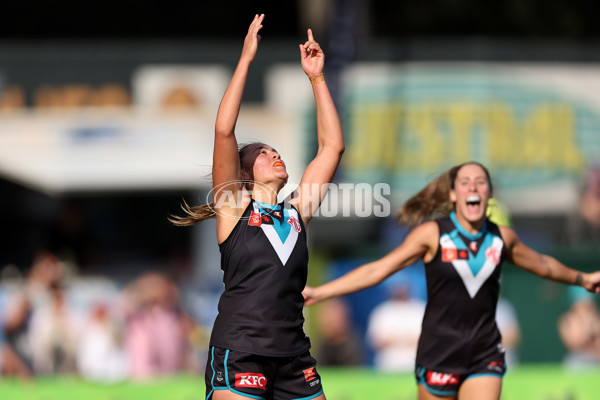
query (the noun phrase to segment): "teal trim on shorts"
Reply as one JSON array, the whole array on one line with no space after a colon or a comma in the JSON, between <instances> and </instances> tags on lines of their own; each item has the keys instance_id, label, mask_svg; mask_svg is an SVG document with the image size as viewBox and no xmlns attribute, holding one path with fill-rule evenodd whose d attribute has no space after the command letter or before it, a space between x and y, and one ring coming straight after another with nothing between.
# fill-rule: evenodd
<instances>
[{"instance_id":1,"label":"teal trim on shorts","mask_svg":"<svg viewBox=\"0 0 600 400\"><path fill-rule=\"evenodd\" d=\"M321 390L321 391L314 395L307 397L295 399L293 400L308 400L313 399L323 394L323 390Z\"/></svg>"},{"instance_id":2,"label":"teal trim on shorts","mask_svg":"<svg viewBox=\"0 0 600 400\"><path fill-rule=\"evenodd\" d=\"M448 392L450 391L442 391L436 390L427 385L425 381L421 375L416 383L423 385L427 391L435 395L442 396L450 396L457 395L459 391ZM502 379L504 374L485 373L476 374L470 375L463 380L463 382L471 378L488 376Z\"/></svg>"},{"instance_id":3,"label":"teal trim on shorts","mask_svg":"<svg viewBox=\"0 0 600 400\"><path fill-rule=\"evenodd\" d=\"M213 374L211 380L211 386L212 388L208 395L207 394L206 400L210 399L214 390L214 386L213 383L215 376L215 372L213 362L214 364L214 347L215 346L211 347L211 368L213 372Z\"/></svg>"},{"instance_id":4,"label":"teal trim on shorts","mask_svg":"<svg viewBox=\"0 0 600 400\"><path fill-rule=\"evenodd\" d=\"M224 364L225 374L227 389L232 392L239 395L250 398L262 400L266 400L260 396L248 394L234 389L231 386L228 377L228 371L227 362L230 351L231 350L227 349L226 352L224 360Z\"/></svg>"},{"instance_id":5,"label":"teal trim on shorts","mask_svg":"<svg viewBox=\"0 0 600 400\"><path fill-rule=\"evenodd\" d=\"M226 384L226 385L230 390L230 383L228 377L228 369L227 362L230 350L228 349L226 349L226 351L224 361L224 369Z\"/></svg>"},{"instance_id":6,"label":"teal trim on shorts","mask_svg":"<svg viewBox=\"0 0 600 400\"><path fill-rule=\"evenodd\" d=\"M436 390L428 386L425 382L419 381L418 384L420 384L424 386L427 391L435 395L440 396L453 396L458 394L458 391L451 391L453 392L446 391L442 391Z\"/></svg>"},{"instance_id":7,"label":"teal trim on shorts","mask_svg":"<svg viewBox=\"0 0 600 400\"><path fill-rule=\"evenodd\" d=\"M465 381L472 378L478 377L482 377L486 376L495 377L502 379L504 375L504 372L503 374L489 373L478 373L480 374L475 374L467 376L464 380Z\"/></svg>"}]
</instances>

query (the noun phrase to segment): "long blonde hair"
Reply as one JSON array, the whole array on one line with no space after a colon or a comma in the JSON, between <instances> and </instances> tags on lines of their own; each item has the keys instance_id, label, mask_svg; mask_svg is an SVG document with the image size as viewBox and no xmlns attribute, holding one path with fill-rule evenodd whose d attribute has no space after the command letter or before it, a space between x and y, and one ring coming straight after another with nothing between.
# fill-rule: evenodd
<instances>
[{"instance_id":1,"label":"long blonde hair","mask_svg":"<svg viewBox=\"0 0 600 400\"><path fill-rule=\"evenodd\" d=\"M171 215L168 219L171 223L177 226L191 226L202 221L216 217L215 203L213 202L197 206L189 206L185 200L181 206L184 213L184 216L177 216ZM247 156L251 146L264 144L257 142L253 142L238 146L238 154L240 162L240 179L243 183L244 187L251 190L253 182L253 163L249 162L246 156Z\"/></svg>"},{"instance_id":2,"label":"long blonde hair","mask_svg":"<svg viewBox=\"0 0 600 400\"><path fill-rule=\"evenodd\" d=\"M446 171L432 181L420 191L406 202L397 214L397 221L410 227L414 227L425 220L433 219L449 215L454 209L454 204L450 199L449 194L451 189L454 189L455 181L459 171L463 166L472 164L480 166L486 174L491 190L492 186L489 170L481 164L477 162L466 162L455 166Z\"/></svg>"}]
</instances>

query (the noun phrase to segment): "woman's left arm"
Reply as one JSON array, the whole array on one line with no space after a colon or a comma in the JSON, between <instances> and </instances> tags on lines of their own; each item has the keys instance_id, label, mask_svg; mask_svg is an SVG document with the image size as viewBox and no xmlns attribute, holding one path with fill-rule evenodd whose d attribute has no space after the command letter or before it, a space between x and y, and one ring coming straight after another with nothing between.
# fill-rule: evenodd
<instances>
[{"instance_id":1,"label":"woman's left arm","mask_svg":"<svg viewBox=\"0 0 600 400\"><path fill-rule=\"evenodd\" d=\"M517 266L541 277L551 280L572 285L580 286L593 293L600 293L600 271L589 273L585 273L571 268L558 261L553 257L539 253L525 245L518 237L512 229L505 226L499 226L504 241L507 249L508 260Z\"/></svg>"},{"instance_id":2,"label":"woman's left arm","mask_svg":"<svg viewBox=\"0 0 600 400\"><path fill-rule=\"evenodd\" d=\"M300 49L302 67L311 82L316 106L317 130L317 138L318 146L317 153L304 172L299 186L291 203L297 205L305 224L309 221L321 203L341 159L344 149L344 143L340 120L333 100L323 75L324 61L324 53L320 46L313 38L312 29L307 29L308 39L304 44L299 45Z\"/></svg>"}]
</instances>

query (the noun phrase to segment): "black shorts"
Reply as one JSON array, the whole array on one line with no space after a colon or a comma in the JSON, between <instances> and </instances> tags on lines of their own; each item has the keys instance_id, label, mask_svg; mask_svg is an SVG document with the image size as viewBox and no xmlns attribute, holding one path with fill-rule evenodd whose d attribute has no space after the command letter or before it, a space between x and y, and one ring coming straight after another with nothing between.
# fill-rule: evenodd
<instances>
[{"instance_id":1,"label":"black shorts","mask_svg":"<svg viewBox=\"0 0 600 400\"><path fill-rule=\"evenodd\" d=\"M506 371L506 366L504 353L496 353L469 369L467 373L460 374L439 372L417 365L415 371L417 384L421 384L431 393L438 396L450 396L458 394L459 387L467 379L484 376L489 376L502 378Z\"/></svg>"},{"instance_id":2,"label":"black shorts","mask_svg":"<svg viewBox=\"0 0 600 400\"><path fill-rule=\"evenodd\" d=\"M255 355L217 347L210 347L205 375L206 389L206 400L211 399L214 390L229 390L235 393L252 399L271 400L307 400L315 398L323 393L321 382L321 378L316 369L316 360L307 352L299 356L287 357L271 357Z\"/></svg>"}]
</instances>

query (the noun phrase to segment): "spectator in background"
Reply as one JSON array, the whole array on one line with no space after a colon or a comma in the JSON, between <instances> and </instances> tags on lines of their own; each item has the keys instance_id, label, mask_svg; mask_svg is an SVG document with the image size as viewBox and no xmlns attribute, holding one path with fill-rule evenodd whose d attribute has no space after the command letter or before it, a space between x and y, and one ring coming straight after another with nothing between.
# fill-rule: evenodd
<instances>
[{"instance_id":1,"label":"spectator in background","mask_svg":"<svg viewBox=\"0 0 600 400\"><path fill-rule=\"evenodd\" d=\"M319 327L321 331L321 340L318 351L319 359L320 364L327 366L354 366L362 364L364 360L364 350L356 332L353 326L348 305L343 300L337 299L333 299L322 304L318 311L319 323Z\"/></svg>"},{"instance_id":2,"label":"spectator in background","mask_svg":"<svg viewBox=\"0 0 600 400\"><path fill-rule=\"evenodd\" d=\"M570 287L568 292L571 303L570 307L560 318L558 324L558 328L561 339L568 351L563 362L566 367L574 369L589 367L591 366L596 367L600 365L600 313L592 295L583 289L578 287Z\"/></svg>"},{"instance_id":3,"label":"spectator in background","mask_svg":"<svg viewBox=\"0 0 600 400\"><path fill-rule=\"evenodd\" d=\"M388 288L389 299L378 305L370 314L367 330L367 339L375 351L374 364L377 369L388 372L413 372L414 368L417 348L425 306L424 302L412 296L410 282L405 280Z\"/></svg>"},{"instance_id":4,"label":"spectator in background","mask_svg":"<svg viewBox=\"0 0 600 400\"><path fill-rule=\"evenodd\" d=\"M178 289L172 280L157 272L148 272L137 279L126 289L125 293L127 310L125 332L125 346L129 363L129 376L135 380L146 380L162 376L168 376L184 370L188 343L185 328L188 322L180 306Z\"/></svg>"},{"instance_id":5,"label":"spectator in background","mask_svg":"<svg viewBox=\"0 0 600 400\"><path fill-rule=\"evenodd\" d=\"M108 303L102 302L96 302L91 307L82 328L77 351L77 365L79 373L83 378L100 383L113 383L121 381L128 377L128 362L124 348L122 328L119 323L118 319L114 316Z\"/></svg>"},{"instance_id":6,"label":"spectator in background","mask_svg":"<svg viewBox=\"0 0 600 400\"><path fill-rule=\"evenodd\" d=\"M32 352L33 367L36 374L76 374L76 355L80 324L79 320L68 300L64 286L60 281L50 284L50 296L48 302L34 309L32 313L29 334Z\"/></svg>"},{"instance_id":7,"label":"spectator in background","mask_svg":"<svg viewBox=\"0 0 600 400\"><path fill-rule=\"evenodd\" d=\"M30 332L33 313L51 302L52 294L52 286L58 285L62 282L65 271L59 259L52 253L42 250L36 254L26 280L23 285L8 301L3 314L3 327L7 344L28 367L33 369L33 358Z\"/></svg>"},{"instance_id":8,"label":"spectator in background","mask_svg":"<svg viewBox=\"0 0 600 400\"><path fill-rule=\"evenodd\" d=\"M2 325L2 331L5 342L5 347L10 349L27 367L32 372L32 359L31 348L28 336L32 306L30 300L23 292L19 292L10 300L6 310L4 310Z\"/></svg>"},{"instance_id":9,"label":"spectator in background","mask_svg":"<svg viewBox=\"0 0 600 400\"><path fill-rule=\"evenodd\" d=\"M0 329L0 377L4 376L13 377L31 378L33 374L31 369L20 357L14 350L10 344L5 341L4 333L2 329Z\"/></svg>"}]
</instances>

